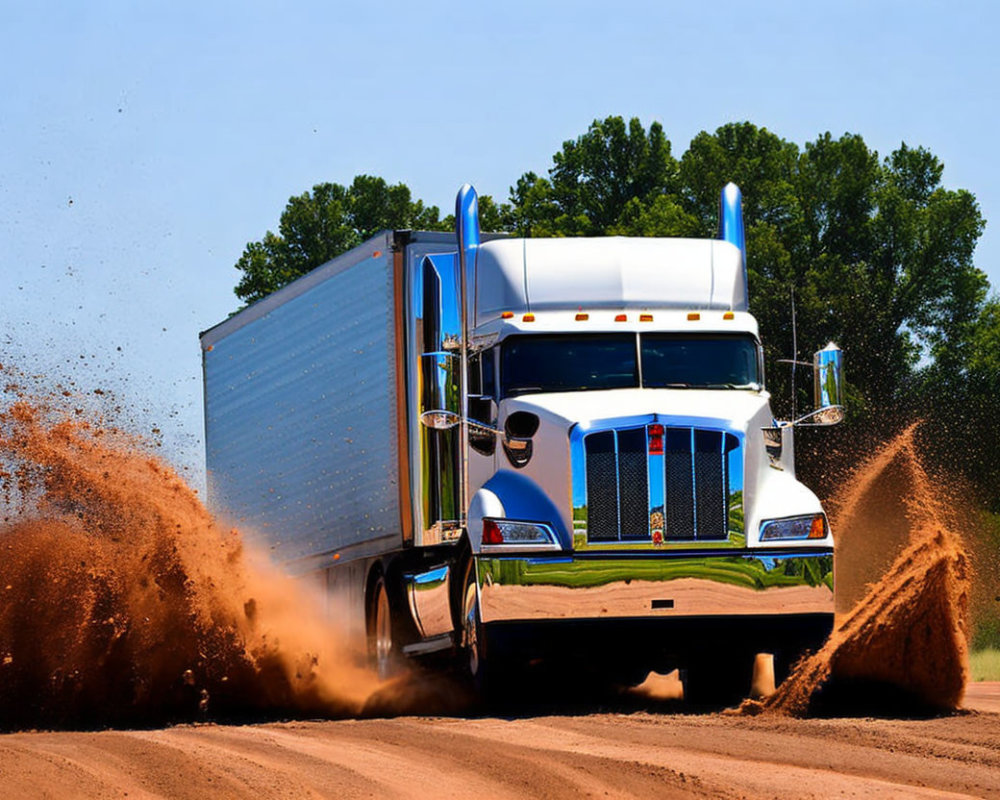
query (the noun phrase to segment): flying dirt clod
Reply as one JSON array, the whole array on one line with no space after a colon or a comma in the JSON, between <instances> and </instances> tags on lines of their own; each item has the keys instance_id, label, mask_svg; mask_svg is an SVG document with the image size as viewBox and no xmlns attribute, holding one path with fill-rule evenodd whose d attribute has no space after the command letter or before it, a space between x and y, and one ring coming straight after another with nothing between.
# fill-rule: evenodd
<instances>
[{"instance_id":1,"label":"flying dirt clod","mask_svg":"<svg viewBox=\"0 0 1000 800\"><path fill-rule=\"evenodd\" d=\"M877 531L889 524L908 543L881 578L866 586L862 597L847 614L840 615L829 641L817 652L803 659L772 696L761 702L747 700L741 709L746 713L775 712L801 716L808 713L875 713L891 704L894 714L907 707L915 713L949 710L959 707L968 675L968 648L967 639L970 578L968 559L960 537L948 527L948 515L921 464L914 442L915 426L908 428L858 471L840 504L832 527L845 538L837 543L847 562L862 563L868 550L887 545ZM842 590L838 579L837 593L860 591L853 583Z\"/></svg>"}]
</instances>

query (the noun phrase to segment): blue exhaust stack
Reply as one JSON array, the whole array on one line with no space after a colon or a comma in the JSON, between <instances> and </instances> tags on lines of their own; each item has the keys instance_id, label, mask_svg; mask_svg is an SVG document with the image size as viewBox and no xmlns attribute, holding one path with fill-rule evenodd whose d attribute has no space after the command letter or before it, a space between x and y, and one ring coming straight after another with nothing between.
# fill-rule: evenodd
<instances>
[{"instance_id":1,"label":"blue exhaust stack","mask_svg":"<svg viewBox=\"0 0 1000 800\"><path fill-rule=\"evenodd\" d=\"M741 251L742 257L744 297L744 310L748 308L748 293L747 262L744 224L742 210L742 196L741 191L735 183L728 182L722 190L720 196L719 229L718 238L734 245Z\"/></svg>"}]
</instances>

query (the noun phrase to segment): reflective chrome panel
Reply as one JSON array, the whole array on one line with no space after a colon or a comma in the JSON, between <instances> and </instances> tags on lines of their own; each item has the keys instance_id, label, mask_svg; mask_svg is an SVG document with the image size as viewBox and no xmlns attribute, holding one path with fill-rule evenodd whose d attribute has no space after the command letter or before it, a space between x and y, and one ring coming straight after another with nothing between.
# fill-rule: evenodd
<instances>
[{"instance_id":1,"label":"reflective chrome panel","mask_svg":"<svg viewBox=\"0 0 1000 800\"><path fill-rule=\"evenodd\" d=\"M450 605L450 568L445 565L425 572L404 575L407 596L412 616L422 638L429 638L447 633L453 630L453 626Z\"/></svg>"},{"instance_id":2,"label":"reflective chrome panel","mask_svg":"<svg viewBox=\"0 0 1000 800\"><path fill-rule=\"evenodd\" d=\"M457 261L454 254L424 256L420 268L420 285L415 291L414 304L420 311L416 326L422 349L418 357L418 417L428 412L443 412L461 416L463 409L461 399L462 361L460 353L461 336L459 298L456 275ZM441 537L441 532L460 526L462 513L461 428L438 429L421 424L419 432L422 535L421 544L427 545Z\"/></svg>"},{"instance_id":3,"label":"reflective chrome panel","mask_svg":"<svg viewBox=\"0 0 1000 800\"><path fill-rule=\"evenodd\" d=\"M476 560L483 621L618 618L723 615L728 616L833 613L833 552L827 549L807 552L769 551L764 553L646 554L634 557L555 556L547 557L482 557Z\"/></svg>"},{"instance_id":4,"label":"reflective chrome panel","mask_svg":"<svg viewBox=\"0 0 1000 800\"><path fill-rule=\"evenodd\" d=\"M450 412L460 418L461 408L459 377L458 373L461 365L460 357L453 352L439 351L423 353L420 358L421 368L421 414L428 412Z\"/></svg>"}]
</instances>

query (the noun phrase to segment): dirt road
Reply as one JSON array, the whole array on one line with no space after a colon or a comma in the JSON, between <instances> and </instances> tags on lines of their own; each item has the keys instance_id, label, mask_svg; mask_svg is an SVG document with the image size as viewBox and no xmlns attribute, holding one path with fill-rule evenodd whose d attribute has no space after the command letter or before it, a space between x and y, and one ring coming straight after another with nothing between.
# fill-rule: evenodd
<instances>
[{"instance_id":1,"label":"dirt road","mask_svg":"<svg viewBox=\"0 0 1000 800\"><path fill-rule=\"evenodd\" d=\"M775 797L887 797L1000 796L1000 684L971 685L964 714L925 720L832 719L822 720L640 712L531 716L512 719L406 717L388 720L283 722L246 726L196 725L154 730L86 732L25 732L0 736L0 793L8 797L168 797L172 798L283 797Z\"/></svg>"}]
</instances>

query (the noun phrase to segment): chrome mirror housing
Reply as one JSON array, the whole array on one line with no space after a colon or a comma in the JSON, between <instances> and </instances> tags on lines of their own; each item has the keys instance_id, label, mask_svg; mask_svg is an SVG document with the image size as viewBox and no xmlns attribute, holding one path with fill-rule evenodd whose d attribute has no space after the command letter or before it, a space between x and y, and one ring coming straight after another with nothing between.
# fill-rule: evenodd
<instances>
[{"instance_id":1,"label":"chrome mirror housing","mask_svg":"<svg viewBox=\"0 0 1000 800\"><path fill-rule=\"evenodd\" d=\"M814 385L814 402L816 409L808 418L810 425L831 425L839 423L844 419L843 394L843 361L841 349L831 341L825 348L816 352L813 359Z\"/></svg>"},{"instance_id":2,"label":"chrome mirror housing","mask_svg":"<svg viewBox=\"0 0 1000 800\"><path fill-rule=\"evenodd\" d=\"M845 414L843 403L843 362L841 349L831 341L825 348L814 353L813 363L814 381L814 410L794 420L790 424L796 426L808 425L813 426L827 426L837 424L843 421ZM796 365L808 366L808 363L794 361Z\"/></svg>"},{"instance_id":3,"label":"chrome mirror housing","mask_svg":"<svg viewBox=\"0 0 1000 800\"><path fill-rule=\"evenodd\" d=\"M825 348L816 352L813 359L814 377L814 401L817 408L823 408L831 406L842 406L842 351L831 341Z\"/></svg>"}]
</instances>

